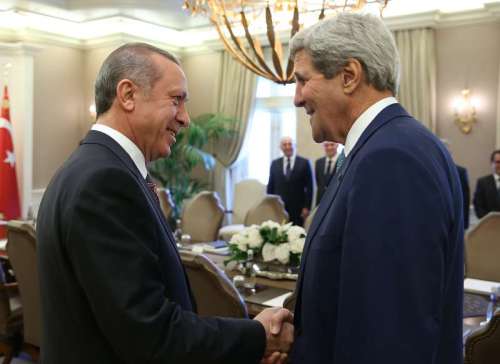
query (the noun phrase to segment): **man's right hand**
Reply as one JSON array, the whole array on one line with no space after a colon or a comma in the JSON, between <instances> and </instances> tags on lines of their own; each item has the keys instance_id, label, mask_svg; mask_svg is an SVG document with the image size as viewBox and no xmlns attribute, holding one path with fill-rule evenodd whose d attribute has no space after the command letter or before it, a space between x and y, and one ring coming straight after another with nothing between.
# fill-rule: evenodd
<instances>
[{"instance_id":1,"label":"man's right hand","mask_svg":"<svg viewBox=\"0 0 500 364\"><path fill-rule=\"evenodd\" d=\"M264 357L272 360L266 362L271 363L280 363L286 361L286 354L290 351L294 336L293 319L293 314L288 310L281 308L270 308L263 311L254 318L264 326L266 333L266 348ZM281 353L279 355L275 353Z\"/></svg>"}]
</instances>

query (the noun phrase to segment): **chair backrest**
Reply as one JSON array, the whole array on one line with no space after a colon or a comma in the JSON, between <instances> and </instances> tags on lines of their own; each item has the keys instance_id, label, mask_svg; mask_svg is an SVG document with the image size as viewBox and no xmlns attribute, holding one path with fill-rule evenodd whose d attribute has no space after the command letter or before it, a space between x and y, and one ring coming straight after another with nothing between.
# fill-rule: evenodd
<instances>
[{"instance_id":1,"label":"chair backrest","mask_svg":"<svg viewBox=\"0 0 500 364\"><path fill-rule=\"evenodd\" d=\"M479 223L466 234L465 242L466 264L466 277L491 281L500 281L500 212L491 212L480 220Z\"/></svg>"},{"instance_id":2,"label":"chair backrest","mask_svg":"<svg viewBox=\"0 0 500 364\"><path fill-rule=\"evenodd\" d=\"M188 234L191 236L192 242L213 241L217 239L219 229L222 223L224 216L224 210L216 193L208 191L202 191L196 195L186 203L185 203L181 219L183 234Z\"/></svg>"},{"instance_id":3,"label":"chair backrest","mask_svg":"<svg viewBox=\"0 0 500 364\"><path fill-rule=\"evenodd\" d=\"M260 201L266 194L266 186L257 180L255 179L249 179L238 182L235 186L233 207L233 211L231 223L234 224L243 224L247 213L250 208L254 206L256 201Z\"/></svg>"},{"instance_id":4,"label":"chair backrest","mask_svg":"<svg viewBox=\"0 0 500 364\"><path fill-rule=\"evenodd\" d=\"M175 206L169 189L163 188L158 188L157 191L156 190L159 199L161 208L164 216L167 221L169 221L172 215Z\"/></svg>"},{"instance_id":5,"label":"chair backrest","mask_svg":"<svg viewBox=\"0 0 500 364\"><path fill-rule=\"evenodd\" d=\"M40 303L40 294L37 265L36 248L36 239L33 225L22 221L9 221L7 225L8 237L7 252L18 283L23 310L24 336L24 341L35 346L40 347L41 328Z\"/></svg>"},{"instance_id":6,"label":"chair backrest","mask_svg":"<svg viewBox=\"0 0 500 364\"><path fill-rule=\"evenodd\" d=\"M247 212L244 223L247 227L254 224L259 225L264 222L268 220L274 221L278 223L282 223L288 221L289 216L284 207L284 204L280 196L275 195L266 195L264 198Z\"/></svg>"},{"instance_id":7,"label":"chair backrest","mask_svg":"<svg viewBox=\"0 0 500 364\"><path fill-rule=\"evenodd\" d=\"M467 337L465 345L465 351L464 364L475 364L500 363L500 308L495 313L490 321L483 327L472 333Z\"/></svg>"},{"instance_id":8,"label":"chair backrest","mask_svg":"<svg viewBox=\"0 0 500 364\"><path fill-rule=\"evenodd\" d=\"M318 206L316 206L310 213L307 217L304 223L304 228L306 232L309 230L310 226L311 225L314 218L314 216L318 208Z\"/></svg>"},{"instance_id":9,"label":"chair backrest","mask_svg":"<svg viewBox=\"0 0 500 364\"><path fill-rule=\"evenodd\" d=\"M211 261L205 255L182 251L180 255L188 277L193 294L197 303L198 314L205 316L217 316L243 318L248 317L246 306L242 298L232 283L222 271Z\"/></svg>"}]
</instances>

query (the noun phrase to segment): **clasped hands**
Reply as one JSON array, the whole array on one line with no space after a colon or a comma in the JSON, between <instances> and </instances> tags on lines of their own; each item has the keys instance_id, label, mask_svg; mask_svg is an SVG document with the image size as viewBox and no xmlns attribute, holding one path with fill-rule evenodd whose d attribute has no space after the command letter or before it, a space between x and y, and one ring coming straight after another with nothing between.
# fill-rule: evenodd
<instances>
[{"instance_id":1,"label":"clasped hands","mask_svg":"<svg viewBox=\"0 0 500 364\"><path fill-rule=\"evenodd\" d=\"M266 349L261 364L281 364L287 362L288 352L290 351L294 338L293 315L289 310L282 308L270 308L264 310L254 318L257 320L264 326L266 333Z\"/></svg>"}]
</instances>

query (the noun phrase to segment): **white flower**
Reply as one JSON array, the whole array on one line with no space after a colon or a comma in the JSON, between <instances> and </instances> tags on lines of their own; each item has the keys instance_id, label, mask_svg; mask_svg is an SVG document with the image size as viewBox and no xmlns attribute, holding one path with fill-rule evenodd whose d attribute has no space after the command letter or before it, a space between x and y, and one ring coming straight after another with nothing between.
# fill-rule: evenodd
<instances>
[{"instance_id":1,"label":"white flower","mask_svg":"<svg viewBox=\"0 0 500 364\"><path fill-rule=\"evenodd\" d=\"M293 223L291 222L288 223L281 226L280 227L280 232L287 232L290 227L291 227Z\"/></svg>"},{"instance_id":2,"label":"white flower","mask_svg":"<svg viewBox=\"0 0 500 364\"><path fill-rule=\"evenodd\" d=\"M272 244L267 243L265 244L264 245L262 251L262 255L264 262L268 262L273 260L276 258L275 254L276 246Z\"/></svg>"},{"instance_id":3,"label":"white flower","mask_svg":"<svg viewBox=\"0 0 500 364\"><path fill-rule=\"evenodd\" d=\"M283 264L287 264L289 263L290 253L290 249L289 244L285 243L277 246L274 253L275 253L276 259L277 259Z\"/></svg>"},{"instance_id":4,"label":"white flower","mask_svg":"<svg viewBox=\"0 0 500 364\"><path fill-rule=\"evenodd\" d=\"M262 238L260 234L258 226L254 225L245 229L245 235L247 239L249 247L252 248L259 248L262 246L263 242Z\"/></svg>"},{"instance_id":5,"label":"white flower","mask_svg":"<svg viewBox=\"0 0 500 364\"><path fill-rule=\"evenodd\" d=\"M293 253L302 253L304 246L305 242L305 238L297 238L299 239L292 240L290 243L290 251Z\"/></svg>"},{"instance_id":6,"label":"white flower","mask_svg":"<svg viewBox=\"0 0 500 364\"><path fill-rule=\"evenodd\" d=\"M294 241L306 235L304 228L295 225L293 226L292 226L287 230L288 240L290 242Z\"/></svg>"},{"instance_id":7,"label":"white flower","mask_svg":"<svg viewBox=\"0 0 500 364\"><path fill-rule=\"evenodd\" d=\"M264 228L266 227L270 229L276 228L279 229L281 228L281 225L279 223L269 220L261 224L261 227Z\"/></svg>"},{"instance_id":8,"label":"white flower","mask_svg":"<svg viewBox=\"0 0 500 364\"><path fill-rule=\"evenodd\" d=\"M242 251L247 251L248 247L248 242L246 238L242 235L238 233L232 236L230 241L229 244L231 245L235 245Z\"/></svg>"}]
</instances>

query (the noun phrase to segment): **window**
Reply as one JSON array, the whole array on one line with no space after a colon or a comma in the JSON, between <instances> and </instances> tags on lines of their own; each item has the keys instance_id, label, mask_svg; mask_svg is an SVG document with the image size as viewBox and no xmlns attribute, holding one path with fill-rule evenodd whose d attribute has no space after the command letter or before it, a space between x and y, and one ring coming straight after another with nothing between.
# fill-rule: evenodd
<instances>
[{"instance_id":1,"label":"window","mask_svg":"<svg viewBox=\"0 0 500 364\"><path fill-rule=\"evenodd\" d=\"M249 124L243 150L242 167L242 172L239 179L248 178L254 178L267 185L269 174L269 170L272 160L281 156L279 144L282 137L289 136L296 141L296 109L293 103L293 98L295 90L295 85L291 84L284 86L263 78L259 77L257 83L255 108Z\"/></svg>"}]
</instances>

